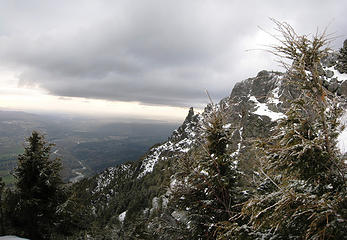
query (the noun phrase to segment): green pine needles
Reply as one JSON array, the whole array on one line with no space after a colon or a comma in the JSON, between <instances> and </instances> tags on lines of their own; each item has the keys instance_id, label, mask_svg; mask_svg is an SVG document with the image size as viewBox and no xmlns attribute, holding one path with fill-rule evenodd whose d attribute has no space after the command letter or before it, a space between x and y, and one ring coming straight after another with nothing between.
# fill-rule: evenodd
<instances>
[{"instance_id":1,"label":"green pine needles","mask_svg":"<svg viewBox=\"0 0 347 240\"><path fill-rule=\"evenodd\" d=\"M31 135L27 140L27 145L25 146L24 153L18 156L18 165L14 172L14 174L17 180L15 197L18 200L13 213L14 214L13 221L16 229L24 231L25 235L33 239L49 239L49 232L55 227L56 213L56 209L62 197L62 188L61 190L62 181L60 177L61 165L60 159L56 158L51 158L50 153L53 145L46 143L44 136L35 131Z\"/></svg>"},{"instance_id":2,"label":"green pine needles","mask_svg":"<svg viewBox=\"0 0 347 240\"><path fill-rule=\"evenodd\" d=\"M240 212L240 207L237 209L236 205L241 202L239 184L241 175L237 170L235 161L228 151L227 146L230 142L229 132L231 129L225 128L225 121L221 112L215 110L212 104L212 110L211 117L205 125L205 138L199 147L180 160L179 164L178 172L175 176L178 182L172 203L179 209L186 211L189 227L186 238L193 239L215 239L217 234L219 222L227 221Z\"/></svg>"},{"instance_id":3,"label":"green pine needles","mask_svg":"<svg viewBox=\"0 0 347 240\"><path fill-rule=\"evenodd\" d=\"M345 165L337 146L337 137L342 128L339 121L343 112L334 95L322 86L324 72L320 60L327 55L329 49L325 46L330 42L325 33L315 35L310 38L304 35L299 35L287 24L273 20L283 38L277 38L281 44L272 48L273 53L282 58L288 59L292 62L283 64L287 70L286 81L300 92L299 97L292 100L291 105L286 114L286 118L281 120L269 139L262 139L257 145L263 152L261 173L263 171L264 181L261 185L270 181L273 186L265 191L258 191L244 206L242 212L244 217L249 219L249 224L241 228L236 226L233 230L240 232L239 236L248 237L239 239L297 239L345 239L347 200L346 196Z\"/></svg>"}]
</instances>

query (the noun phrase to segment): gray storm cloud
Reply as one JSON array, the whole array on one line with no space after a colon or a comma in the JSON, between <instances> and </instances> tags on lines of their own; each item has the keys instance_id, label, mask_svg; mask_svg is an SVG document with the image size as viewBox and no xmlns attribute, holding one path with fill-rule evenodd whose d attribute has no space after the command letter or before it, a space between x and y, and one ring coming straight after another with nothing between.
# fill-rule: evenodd
<instances>
[{"instance_id":1,"label":"gray storm cloud","mask_svg":"<svg viewBox=\"0 0 347 240\"><path fill-rule=\"evenodd\" d=\"M227 96L236 82L252 76L265 67L270 70L277 67L271 56L263 52L246 52L247 49L260 48L259 44L267 44L257 39L259 31L258 25L271 31L272 27L269 17L290 23L301 33L314 32L317 27L323 28L328 26L328 31L342 37L337 39L335 47L339 47L347 34L347 24L344 17L347 4L342 1L291 1L287 3L275 1L98 1L29 1L2 1L0 12L0 62L2 66L16 71L20 85L31 86L39 86L58 96L93 98L126 101L136 101L146 104L156 104L176 106L186 106L204 104L207 100L203 90L208 89L216 99Z\"/></svg>"}]
</instances>

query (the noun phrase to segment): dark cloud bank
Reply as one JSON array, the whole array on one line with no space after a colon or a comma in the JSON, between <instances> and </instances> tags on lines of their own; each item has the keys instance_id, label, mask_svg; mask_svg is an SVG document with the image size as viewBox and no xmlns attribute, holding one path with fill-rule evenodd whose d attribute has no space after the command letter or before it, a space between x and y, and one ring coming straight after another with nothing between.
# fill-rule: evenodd
<instances>
[{"instance_id":1,"label":"dark cloud bank","mask_svg":"<svg viewBox=\"0 0 347 240\"><path fill-rule=\"evenodd\" d=\"M246 52L245 50L259 47L259 32L258 25L271 31L273 27L268 17L288 22L301 33L314 32L317 27L323 28L328 26L328 31L340 36L333 47L338 47L347 36L347 23L344 16L347 4L343 1L282 1L92 1L28 1L2 1L0 13L0 62L3 66L16 71L23 86L37 85L47 90L52 94L60 96L93 98L126 101L137 101L147 104L157 104L177 106L198 106L208 101L204 92L207 88L216 99L226 96L236 82L252 76L264 68L277 68L271 56L264 52Z\"/></svg>"}]
</instances>

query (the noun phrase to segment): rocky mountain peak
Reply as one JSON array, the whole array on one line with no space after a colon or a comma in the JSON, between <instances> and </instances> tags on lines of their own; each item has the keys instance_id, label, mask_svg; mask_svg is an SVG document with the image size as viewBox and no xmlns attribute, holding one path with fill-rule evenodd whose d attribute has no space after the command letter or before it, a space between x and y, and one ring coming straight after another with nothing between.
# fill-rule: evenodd
<instances>
[{"instance_id":1,"label":"rocky mountain peak","mask_svg":"<svg viewBox=\"0 0 347 240\"><path fill-rule=\"evenodd\" d=\"M185 119L184 122L184 123L192 121L192 119L194 115L194 111L193 107L190 107L188 114Z\"/></svg>"},{"instance_id":2,"label":"rocky mountain peak","mask_svg":"<svg viewBox=\"0 0 347 240\"><path fill-rule=\"evenodd\" d=\"M93 204L103 199L103 205L95 210L101 212L117 208L116 215L123 222L132 207L125 207L129 202L124 202L129 196L127 192L132 191L137 194L141 194L136 187L141 187L141 191L147 192L148 204L141 203L142 208L139 212L143 213L142 217L147 218L161 208L166 208L170 195L175 184L175 179L172 172L179 159L183 159L188 156L190 151L195 151L201 149L204 142L204 132L211 117L216 111L223 116L223 127L229 135L227 150L236 166L247 176L253 176L256 167L253 140L259 138L271 136L272 131L278 120L286 117L285 112L290 105L290 101L294 99L300 94L297 89L287 84L285 73L262 70L255 77L249 78L235 85L230 95L221 100L218 104L209 104L202 113L195 113L193 108L190 108L186 117L181 126L177 128L167 140L154 146L137 162L111 168L94 178L94 185L89 189L95 200ZM347 74L343 74L336 69L336 59L333 53L329 58L324 60L323 67L324 74L322 76L325 88L337 95L341 96L340 101L346 101L347 95ZM165 215L169 221L176 224L184 214L173 212L169 215ZM159 185L163 190L154 193L150 191ZM340 135L347 136L347 130ZM130 202L134 202L136 198L132 198ZM130 186L133 190L126 189ZM138 199L143 199L142 194ZM164 179L166 174L166 180L157 180Z\"/></svg>"}]
</instances>

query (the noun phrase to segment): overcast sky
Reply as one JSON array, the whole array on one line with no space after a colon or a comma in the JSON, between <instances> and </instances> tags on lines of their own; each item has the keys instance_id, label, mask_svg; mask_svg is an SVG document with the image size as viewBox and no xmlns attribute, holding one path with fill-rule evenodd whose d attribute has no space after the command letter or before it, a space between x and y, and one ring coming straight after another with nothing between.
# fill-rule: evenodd
<instances>
[{"instance_id":1,"label":"overcast sky","mask_svg":"<svg viewBox=\"0 0 347 240\"><path fill-rule=\"evenodd\" d=\"M338 37L331 47L338 49L347 37L347 1L301 0L296 1L224 0L136 0L73 0L50 1L46 0L0 0L0 107L23 109L47 108L82 112L97 108L101 111L107 111L107 107L124 110L123 114L135 114L137 110L139 115L157 112L162 115L183 117L188 106L201 107L207 103L206 88L216 101L230 94L235 83L253 76L262 69L275 70L279 69L273 57L264 51L246 51L261 48L272 41L271 37L258 27L273 33L273 25L269 17L288 22L302 35L327 27L329 32ZM146 107L149 113L140 112Z\"/></svg>"}]
</instances>

